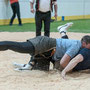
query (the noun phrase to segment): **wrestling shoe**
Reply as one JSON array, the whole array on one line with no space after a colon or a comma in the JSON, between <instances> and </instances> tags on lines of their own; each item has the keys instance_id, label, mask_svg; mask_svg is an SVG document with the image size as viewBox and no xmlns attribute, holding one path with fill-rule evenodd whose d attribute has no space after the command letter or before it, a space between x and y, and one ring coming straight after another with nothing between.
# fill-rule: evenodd
<instances>
[{"instance_id":1,"label":"wrestling shoe","mask_svg":"<svg viewBox=\"0 0 90 90\"><path fill-rule=\"evenodd\" d=\"M63 25L59 26L58 26L57 30L61 33L63 32L66 33L68 28L72 26L73 24L73 22L69 22L71 23L67 23Z\"/></svg>"},{"instance_id":2,"label":"wrestling shoe","mask_svg":"<svg viewBox=\"0 0 90 90\"><path fill-rule=\"evenodd\" d=\"M14 61L13 66L18 67L23 67L27 64L20 64L15 62Z\"/></svg>"},{"instance_id":3,"label":"wrestling shoe","mask_svg":"<svg viewBox=\"0 0 90 90\"><path fill-rule=\"evenodd\" d=\"M33 67L29 64L26 64L25 66L13 69L16 71L25 70L32 70Z\"/></svg>"}]
</instances>

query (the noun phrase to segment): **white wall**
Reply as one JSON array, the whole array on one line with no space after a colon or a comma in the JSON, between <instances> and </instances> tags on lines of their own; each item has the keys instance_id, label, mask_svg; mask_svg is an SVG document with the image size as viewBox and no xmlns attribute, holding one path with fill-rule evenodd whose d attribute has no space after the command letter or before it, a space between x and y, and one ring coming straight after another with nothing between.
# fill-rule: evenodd
<instances>
[{"instance_id":1,"label":"white wall","mask_svg":"<svg viewBox=\"0 0 90 90\"><path fill-rule=\"evenodd\" d=\"M0 19L8 19L8 17L9 17L11 12L10 12L9 8L10 9L9 7L8 0L0 0Z\"/></svg>"},{"instance_id":2,"label":"white wall","mask_svg":"<svg viewBox=\"0 0 90 90\"><path fill-rule=\"evenodd\" d=\"M9 0L0 0L0 19L10 19L12 15L12 12ZM21 17L22 18L33 18L34 16L34 15L30 13L30 4L29 0L19 0L20 7Z\"/></svg>"},{"instance_id":3,"label":"white wall","mask_svg":"<svg viewBox=\"0 0 90 90\"><path fill-rule=\"evenodd\" d=\"M61 16L69 16L82 15L88 15L89 14L90 16L90 0L58 0L58 15Z\"/></svg>"},{"instance_id":4,"label":"white wall","mask_svg":"<svg viewBox=\"0 0 90 90\"><path fill-rule=\"evenodd\" d=\"M58 4L58 16L68 16L83 15L90 15L90 0L57 0ZM10 5L9 0L0 0L0 19L10 19L12 15L12 11ZM35 16L31 13L30 12L30 4L29 0L19 0L20 6L21 18L32 18ZM53 17L53 14L52 15Z\"/></svg>"}]
</instances>

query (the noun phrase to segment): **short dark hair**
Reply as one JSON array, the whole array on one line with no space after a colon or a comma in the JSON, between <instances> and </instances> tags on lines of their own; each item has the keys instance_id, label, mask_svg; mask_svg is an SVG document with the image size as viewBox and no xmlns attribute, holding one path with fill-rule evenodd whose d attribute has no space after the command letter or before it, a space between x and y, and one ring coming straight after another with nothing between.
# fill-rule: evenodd
<instances>
[{"instance_id":1,"label":"short dark hair","mask_svg":"<svg viewBox=\"0 0 90 90\"><path fill-rule=\"evenodd\" d=\"M84 42L87 44L89 44L90 42L90 35L86 35L82 37L81 42L81 43Z\"/></svg>"}]
</instances>

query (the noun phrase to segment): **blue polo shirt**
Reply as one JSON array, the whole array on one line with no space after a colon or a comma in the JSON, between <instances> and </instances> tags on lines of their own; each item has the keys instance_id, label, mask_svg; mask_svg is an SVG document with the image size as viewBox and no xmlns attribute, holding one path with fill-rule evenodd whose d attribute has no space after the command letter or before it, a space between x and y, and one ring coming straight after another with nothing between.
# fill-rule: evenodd
<instances>
[{"instance_id":1,"label":"blue polo shirt","mask_svg":"<svg viewBox=\"0 0 90 90\"><path fill-rule=\"evenodd\" d=\"M78 53L81 47L81 41L79 40L63 39L56 39L56 51L53 57L54 60L59 60L65 55L63 54L67 54L72 58Z\"/></svg>"}]
</instances>

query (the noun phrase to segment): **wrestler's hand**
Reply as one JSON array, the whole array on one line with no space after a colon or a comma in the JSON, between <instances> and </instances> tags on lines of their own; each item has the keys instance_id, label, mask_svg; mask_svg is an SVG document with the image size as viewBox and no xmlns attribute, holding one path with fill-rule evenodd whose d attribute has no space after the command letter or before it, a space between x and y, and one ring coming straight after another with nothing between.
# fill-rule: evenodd
<instances>
[{"instance_id":1,"label":"wrestler's hand","mask_svg":"<svg viewBox=\"0 0 90 90\"><path fill-rule=\"evenodd\" d=\"M64 72L64 69L61 73L61 77L66 80L66 76L65 78L66 75L66 72Z\"/></svg>"}]
</instances>

